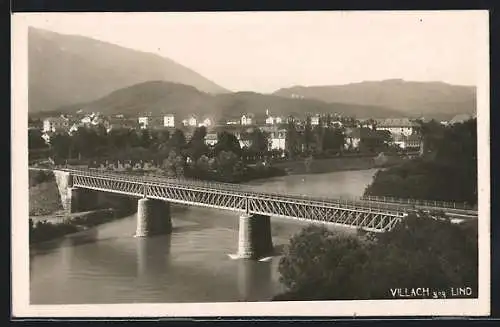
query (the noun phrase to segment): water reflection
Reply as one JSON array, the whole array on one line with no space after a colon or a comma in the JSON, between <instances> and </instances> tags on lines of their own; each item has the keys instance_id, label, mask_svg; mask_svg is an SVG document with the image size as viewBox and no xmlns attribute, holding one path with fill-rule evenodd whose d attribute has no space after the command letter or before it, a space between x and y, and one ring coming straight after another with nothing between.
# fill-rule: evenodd
<instances>
[{"instance_id":1,"label":"water reflection","mask_svg":"<svg viewBox=\"0 0 500 327\"><path fill-rule=\"evenodd\" d=\"M257 301L270 300L273 294L272 271L272 262L264 262L248 260L238 260L238 266L237 275L239 296L241 301Z\"/></svg>"},{"instance_id":2,"label":"water reflection","mask_svg":"<svg viewBox=\"0 0 500 327\"><path fill-rule=\"evenodd\" d=\"M149 279L156 276L162 276L167 271L170 261L171 239L171 235L162 235L162 236L138 238L135 239L137 255L137 278L147 278Z\"/></svg>"}]
</instances>

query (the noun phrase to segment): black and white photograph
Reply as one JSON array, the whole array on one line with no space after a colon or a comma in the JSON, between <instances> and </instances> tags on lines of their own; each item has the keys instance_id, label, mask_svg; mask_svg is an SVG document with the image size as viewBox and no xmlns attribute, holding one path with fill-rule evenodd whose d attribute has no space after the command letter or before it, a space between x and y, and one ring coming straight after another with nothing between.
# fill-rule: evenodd
<instances>
[{"instance_id":1,"label":"black and white photograph","mask_svg":"<svg viewBox=\"0 0 500 327\"><path fill-rule=\"evenodd\" d=\"M78 13L18 13L12 15L12 272L13 316L54 317L321 316L481 316L490 314L490 233L489 36L487 11L385 11Z\"/></svg>"}]
</instances>

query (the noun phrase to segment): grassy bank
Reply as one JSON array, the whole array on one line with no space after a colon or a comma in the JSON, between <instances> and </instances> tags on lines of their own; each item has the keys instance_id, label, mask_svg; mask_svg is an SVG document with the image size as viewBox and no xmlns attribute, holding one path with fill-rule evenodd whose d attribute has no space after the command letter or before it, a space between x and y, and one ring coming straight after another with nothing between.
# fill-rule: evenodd
<instances>
[{"instance_id":1,"label":"grassy bank","mask_svg":"<svg viewBox=\"0 0 500 327\"><path fill-rule=\"evenodd\" d=\"M58 238L68 234L75 233L110 221L116 218L116 212L112 209L105 209L103 210L98 210L76 213L59 217L34 217L30 218L30 244L33 244Z\"/></svg>"},{"instance_id":2,"label":"grassy bank","mask_svg":"<svg viewBox=\"0 0 500 327\"><path fill-rule=\"evenodd\" d=\"M47 215L63 209L60 198L59 192L55 180L42 182L29 188L29 216L38 216Z\"/></svg>"}]
</instances>

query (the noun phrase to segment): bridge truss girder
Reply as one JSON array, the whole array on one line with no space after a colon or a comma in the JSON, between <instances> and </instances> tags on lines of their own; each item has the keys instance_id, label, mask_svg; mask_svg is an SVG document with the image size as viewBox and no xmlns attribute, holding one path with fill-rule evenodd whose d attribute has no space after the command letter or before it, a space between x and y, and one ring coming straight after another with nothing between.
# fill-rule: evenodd
<instances>
[{"instance_id":1,"label":"bridge truss girder","mask_svg":"<svg viewBox=\"0 0 500 327\"><path fill-rule=\"evenodd\" d=\"M142 182L138 179L129 180L125 177L93 176L89 174L73 174L73 186L92 190L115 193L137 197L144 197L163 200L175 203L199 206L279 217L296 219L327 224L339 225L354 228L360 228L368 231L381 232L390 230L404 217L404 213L393 212L348 206L344 207L338 203L319 202L296 199L284 196L273 196L262 194L254 194L199 186L178 184L170 182Z\"/></svg>"}]
</instances>

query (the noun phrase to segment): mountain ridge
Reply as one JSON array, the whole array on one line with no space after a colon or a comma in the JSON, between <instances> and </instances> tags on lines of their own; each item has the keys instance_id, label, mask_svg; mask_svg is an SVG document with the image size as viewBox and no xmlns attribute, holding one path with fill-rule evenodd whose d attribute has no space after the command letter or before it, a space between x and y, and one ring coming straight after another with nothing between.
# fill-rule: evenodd
<instances>
[{"instance_id":1,"label":"mountain ridge","mask_svg":"<svg viewBox=\"0 0 500 327\"><path fill-rule=\"evenodd\" d=\"M165 80L193 86L207 93L225 93L230 91L207 79L193 70L165 57L155 54L123 47L112 43L98 40L84 36L63 34L41 29L30 27L28 33L29 108L29 112L54 110L59 107L95 100L115 90L151 80Z\"/></svg>"},{"instance_id":2,"label":"mountain ridge","mask_svg":"<svg viewBox=\"0 0 500 327\"><path fill-rule=\"evenodd\" d=\"M348 104L373 105L396 109L409 116L424 116L448 118L455 115L465 113L473 115L476 111L476 87L470 86L454 85L439 81L426 82L414 81L406 81L402 79L390 79L379 81L366 81L340 85L293 86L276 90L272 94L284 97L301 97L309 99L316 99L327 102L339 102Z\"/></svg>"},{"instance_id":3,"label":"mountain ridge","mask_svg":"<svg viewBox=\"0 0 500 327\"><path fill-rule=\"evenodd\" d=\"M87 112L100 112L104 114L116 114L137 115L145 112L182 114L186 116L190 114L197 114L213 116L217 118L237 117L244 113L263 114L268 108L273 115L304 115L308 113L338 113L346 115L381 118L388 117L402 117L398 111L376 106L363 106L338 103L327 103L313 99L289 99L278 96L247 91L221 94L211 94L202 92L191 86L164 81L148 81L114 91L105 96L93 101L77 106L72 106L67 110L72 111L81 110ZM62 112L64 108L60 108Z\"/></svg>"}]
</instances>

